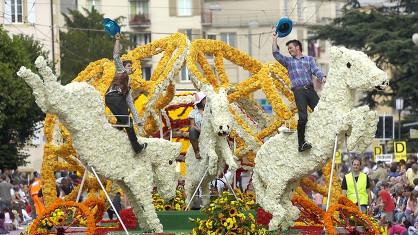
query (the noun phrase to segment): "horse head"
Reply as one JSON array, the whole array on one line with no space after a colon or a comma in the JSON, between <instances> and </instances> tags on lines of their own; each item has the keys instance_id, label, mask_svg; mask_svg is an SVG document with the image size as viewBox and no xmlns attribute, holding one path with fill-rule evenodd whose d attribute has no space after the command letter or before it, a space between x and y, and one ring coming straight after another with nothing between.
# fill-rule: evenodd
<instances>
[{"instance_id":1,"label":"horse head","mask_svg":"<svg viewBox=\"0 0 418 235\"><path fill-rule=\"evenodd\" d=\"M205 113L211 116L209 119L214 132L215 132L220 136L225 136L229 134L231 130L232 126L232 119L228 109L229 105L226 89L222 87L215 91L213 87L205 84L201 87L201 91L206 94L206 102Z\"/></svg>"},{"instance_id":2,"label":"horse head","mask_svg":"<svg viewBox=\"0 0 418 235\"><path fill-rule=\"evenodd\" d=\"M348 49L344 47L331 47L331 61L339 68L338 72L343 74L337 77L345 78L345 83L350 89L361 90L384 89L388 83L388 79L386 73L377 67L374 61L371 60L364 52L352 50Z\"/></svg>"},{"instance_id":3,"label":"horse head","mask_svg":"<svg viewBox=\"0 0 418 235\"><path fill-rule=\"evenodd\" d=\"M95 88L84 82L74 82L64 86L59 83L56 77L48 66L45 60L41 55L36 59L35 64L41 77L42 76L43 80L29 69L22 66L18 72L18 76L24 78L26 82L33 90L35 96L36 102L43 112L47 112L58 115L61 121L67 124L72 123L77 123L77 125L65 125L73 131L82 130L89 127L87 122L80 122L80 119L95 119L104 118L104 105L99 93ZM86 109L87 107L90 113L80 113L79 110Z\"/></svg>"},{"instance_id":4,"label":"horse head","mask_svg":"<svg viewBox=\"0 0 418 235\"><path fill-rule=\"evenodd\" d=\"M158 157L150 158L149 157L149 161L151 161L152 169L154 180L157 186L157 190L162 197L166 199L172 199L175 195L177 184L177 180L176 163L175 159L178 155L180 150L180 143L170 142L166 141L164 146L165 150L165 154L158 154ZM149 145L148 151L152 150L158 153L160 150L156 148L162 147L157 145ZM147 142L154 141L154 139L148 139ZM171 152L168 154L166 153Z\"/></svg>"}]
</instances>

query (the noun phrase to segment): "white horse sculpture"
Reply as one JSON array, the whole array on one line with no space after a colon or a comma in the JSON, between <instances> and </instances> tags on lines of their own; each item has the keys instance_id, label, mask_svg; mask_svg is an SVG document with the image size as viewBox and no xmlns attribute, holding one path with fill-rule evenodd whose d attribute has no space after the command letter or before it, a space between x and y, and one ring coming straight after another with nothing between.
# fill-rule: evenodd
<instances>
[{"instance_id":1,"label":"white horse sculpture","mask_svg":"<svg viewBox=\"0 0 418 235\"><path fill-rule=\"evenodd\" d=\"M157 187L160 193L167 198L174 197L177 184L174 160L180 153L180 144L157 138L139 138L139 141L148 143L147 149L136 156L130 145L126 134L110 125L104 115L104 104L99 92L95 88L84 82L74 82L64 86L57 82L55 76L42 57L38 57L35 64L44 80L43 82L39 76L28 69L21 67L18 73L20 77L24 78L27 84L32 87L37 103L43 112L47 112L57 115L60 120L71 133L73 140L73 144L82 162L93 167L99 174L116 181L126 192L131 202L141 228L158 232L162 232L163 228L156 214L152 201L153 182Z\"/></svg>"},{"instance_id":2,"label":"white horse sculpture","mask_svg":"<svg viewBox=\"0 0 418 235\"><path fill-rule=\"evenodd\" d=\"M194 153L193 149L190 145L185 157L186 167L187 165L185 185L186 202L189 202L201 179L204 177L202 184L202 191L203 195L209 195L209 191L208 184L224 171L226 164L229 166L229 170L234 172L237 169L236 158L233 154L231 149L228 144L226 137L230 132L232 128L232 118L228 110L229 103L227 98L227 94L224 88L219 88L218 92L214 91L212 86L204 84L201 90L206 94L206 103L199 140L199 145L201 160L196 159ZM209 197L204 197L203 204L209 203ZM207 174L205 174L207 169Z\"/></svg>"},{"instance_id":3,"label":"white horse sculpture","mask_svg":"<svg viewBox=\"0 0 418 235\"><path fill-rule=\"evenodd\" d=\"M297 149L297 134L279 134L271 138L261 147L256 156L253 180L257 201L264 209L272 213L273 217L269 225L270 230L277 229L279 224L283 228L290 227L299 216L299 211L290 201L292 192L298 185L300 179L320 169L333 155L333 144L337 134L341 136L348 135L348 146L350 150L362 152L371 144L376 130L377 122L377 115L375 111L371 111L368 106L354 107L355 103L354 95L359 90L371 90L375 88L384 86L387 82L387 77L385 73L376 67L375 63L362 52L341 48L331 47L331 65L328 78L318 104L314 111L309 117L306 132L306 140L312 144L313 148L309 151L299 153Z\"/></svg>"}]
</instances>

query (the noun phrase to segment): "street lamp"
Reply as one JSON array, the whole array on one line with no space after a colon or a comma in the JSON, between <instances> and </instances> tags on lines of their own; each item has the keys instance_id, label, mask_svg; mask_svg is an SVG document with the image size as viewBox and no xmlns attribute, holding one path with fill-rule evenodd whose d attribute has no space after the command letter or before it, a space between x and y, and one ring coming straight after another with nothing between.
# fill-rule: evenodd
<instances>
[{"instance_id":1,"label":"street lamp","mask_svg":"<svg viewBox=\"0 0 418 235\"><path fill-rule=\"evenodd\" d=\"M396 99L396 109L398 112L398 139L401 139L401 113L403 109L404 103L404 101L402 97L400 97Z\"/></svg>"},{"instance_id":2,"label":"street lamp","mask_svg":"<svg viewBox=\"0 0 418 235\"><path fill-rule=\"evenodd\" d=\"M414 44L418 46L418 33L414 33L412 36L412 40L414 43Z\"/></svg>"}]
</instances>

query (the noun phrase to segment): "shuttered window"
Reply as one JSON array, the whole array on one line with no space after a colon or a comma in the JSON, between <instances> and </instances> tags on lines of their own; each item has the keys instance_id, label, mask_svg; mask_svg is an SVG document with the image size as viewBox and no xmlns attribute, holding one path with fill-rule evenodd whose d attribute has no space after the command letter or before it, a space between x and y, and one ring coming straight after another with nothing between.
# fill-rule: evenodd
<instances>
[{"instance_id":1,"label":"shuttered window","mask_svg":"<svg viewBox=\"0 0 418 235\"><path fill-rule=\"evenodd\" d=\"M177 16L192 16L192 0L177 0Z\"/></svg>"},{"instance_id":2,"label":"shuttered window","mask_svg":"<svg viewBox=\"0 0 418 235\"><path fill-rule=\"evenodd\" d=\"M14 23L23 23L23 7L22 0L11 0L11 22Z\"/></svg>"},{"instance_id":3,"label":"shuttered window","mask_svg":"<svg viewBox=\"0 0 418 235\"><path fill-rule=\"evenodd\" d=\"M5 0L4 3L4 14L3 12L4 20L4 24L21 23L36 23L36 18L35 11L36 7L35 4L35 0Z\"/></svg>"}]
</instances>

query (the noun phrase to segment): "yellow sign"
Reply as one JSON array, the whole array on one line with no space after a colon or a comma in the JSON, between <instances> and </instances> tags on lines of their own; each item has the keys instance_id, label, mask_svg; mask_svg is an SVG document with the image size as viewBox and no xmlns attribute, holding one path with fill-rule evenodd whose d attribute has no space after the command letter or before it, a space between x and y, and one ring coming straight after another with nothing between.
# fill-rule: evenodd
<instances>
[{"instance_id":1,"label":"yellow sign","mask_svg":"<svg viewBox=\"0 0 418 235\"><path fill-rule=\"evenodd\" d=\"M394 149L395 161L398 162L402 159L406 160L407 151L406 150L406 142L404 141L400 141L398 142L394 142Z\"/></svg>"},{"instance_id":2,"label":"yellow sign","mask_svg":"<svg viewBox=\"0 0 418 235\"><path fill-rule=\"evenodd\" d=\"M377 146L375 146L374 149L374 161L376 161L376 156L383 154L383 149L381 145Z\"/></svg>"},{"instance_id":3,"label":"yellow sign","mask_svg":"<svg viewBox=\"0 0 418 235\"><path fill-rule=\"evenodd\" d=\"M335 164L341 164L342 163L341 152L340 151L336 151L335 158Z\"/></svg>"}]
</instances>

